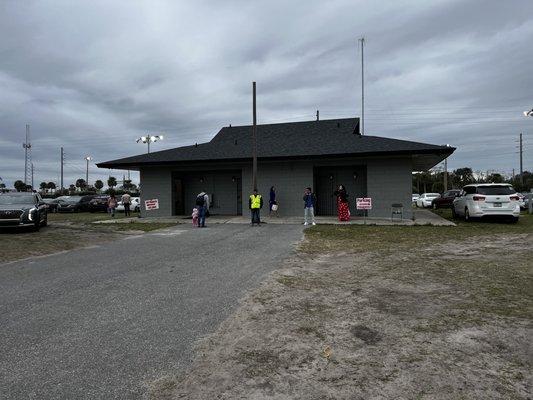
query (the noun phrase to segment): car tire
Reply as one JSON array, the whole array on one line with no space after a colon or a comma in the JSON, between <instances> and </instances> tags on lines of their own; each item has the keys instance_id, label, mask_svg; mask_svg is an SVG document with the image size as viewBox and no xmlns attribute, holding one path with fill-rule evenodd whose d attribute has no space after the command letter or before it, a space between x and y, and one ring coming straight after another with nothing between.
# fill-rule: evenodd
<instances>
[{"instance_id":1,"label":"car tire","mask_svg":"<svg viewBox=\"0 0 533 400\"><path fill-rule=\"evenodd\" d=\"M511 223L513 224L518 223L519 219L519 217L511 217L510 222Z\"/></svg>"},{"instance_id":2,"label":"car tire","mask_svg":"<svg viewBox=\"0 0 533 400\"><path fill-rule=\"evenodd\" d=\"M468 208L465 208L465 210L464 217L465 221L470 222L471 220L471 219Z\"/></svg>"},{"instance_id":3,"label":"car tire","mask_svg":"<svg viewBox=\"0 0 533 400\"><path fill-rule=\"evenodd\" d=\"M47 214L46 214L44 219L42 223L41 224L42 227L46 227L47 225Z\"/></svg>"},{"instance_id":4,"label":"car tire","mask_svg":"<svg viewBox=\"0 0 533 400\"><path fill-rule=\"evenodd\" d=\"M37 218L37 220L34 224L33 229L34 232L38 232L39 231L41 226L40 219L41 218Z\"/></svg>"},{"instance_id":5,"label":"car tire","mask_svg":"<svg viewBox=\"0 0 533 400\"><path fill-rule=\"evenodd\" d=\"M433 210L436 210L438 208L436 203L433 203L432 206Z\"/></svg>"}]
</instances>

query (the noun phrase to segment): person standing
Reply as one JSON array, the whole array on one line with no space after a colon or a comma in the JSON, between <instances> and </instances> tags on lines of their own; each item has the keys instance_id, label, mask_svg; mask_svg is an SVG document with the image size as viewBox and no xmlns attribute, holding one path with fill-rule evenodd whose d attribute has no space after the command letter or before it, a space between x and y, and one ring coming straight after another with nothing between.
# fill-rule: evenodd
<instances>
[{"instance_id":1,"label":"person standing","mask_svg":"<svg viewBox=\"0 0 533 400\"><path fill-rule=\"evenodd\" d=\"M249 202L249 207L251 211L251 222L252 226L256 223L259 227L261 222L260 219L260 209L261 209L263 205L263 201L262 197L255 188L252 195L250 195Z\"/></svg>"},{"instance_id":2,"label":"person standing","mask_svg":"<svg viewBox=\"0 0 533 400\"><path fill-rule=\"evenodd\" d=\"M198 209L198 227L205 227L205 220L209 207L209 197L206 193L202 191L202 192L198 194L196 200L195 204Z\"/></svg>"},{"instance_id":3,"label":"person standing","mask_svg":"<svg viewBox=\"0 0 533 400\"><path fill-rule=\"evenodd\" d=\"M111 194L107 202L108 209L108 213L114 218L115 214L115 210L117 205L117 201L114 194Z\"/></svg>"},{"instance_id":4,"label":"person standing","mask_svg":"<svg viewBox=\"0 0 533 400\"><path fill-rule=\"evenodd\" d=\"M333 193L337 198L338 217L339 221L350 221L350 213L348 199L348 195L343 185L339 185L338 189Z\"/></svg>"},{"instance_id":5,"label":"person standing","mask_svg":"<svg viewBox=\"0 0 533 400\"><path fill-rule=\"evenodd\" d=\"M273 212L275 214L277 214L277 208L276 193L275 188L273 185L270 189L269 200L269 216L272 216Z\"/></svg>"},{"instance_id":6,"label":"person standing","mask_svg":"<svg viewBox=\"0 0 533 400\"><path fill-rule=\"evenodd\" d=\"M316 202L316 196L312 191L312 187L306 187L303 198L304 204L304 225L310 225L308 224L316 225L314 213L314 210Z\"/></svg>"},{"instance_id":7,"label":"person standing","mask_svg":"<svg viewBox=\"0 0 533 400\"><path fill-rule=\"evenodd\" d=\"M131 197L128 193L124 193L122 196L121 200L123 204L124 208L125 217L131 216L130 205L131 207Z\"/></svg>"}]
</instances>

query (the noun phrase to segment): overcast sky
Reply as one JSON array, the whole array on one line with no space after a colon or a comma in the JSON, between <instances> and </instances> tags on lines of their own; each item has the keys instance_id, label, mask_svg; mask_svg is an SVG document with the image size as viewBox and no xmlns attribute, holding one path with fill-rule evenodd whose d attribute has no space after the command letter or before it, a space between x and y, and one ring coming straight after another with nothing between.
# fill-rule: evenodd
<instances>
[{"instance_id":1,"label":"overcast sky","mask_svg":"<svg viewBox=\"0 0 533 400\"><path fill-rule=\"evenodd\" d=\"M60 146L66 148L65 185L86 174L84 156L91 155L90 182L113 175L121 179L123 171L98 170L94 163L145 152L146 148L134 140L146 132L165 135L165 140L153 145L153 151L209 140L222 126L251 124L251 81L258 81L258 123L311 120L319 108L321 119L360 116L360 52L357 39L365 35L365 73L366 111L365 128L366 134L457 146L458 150L450 159L449 168L469 166L475 169L511 171L519 168L516 144L520 132L524 133L524 169L533 170L533 118L526 119L521 112L533 108L533 0L332 1L129 1L38 1L0 0L0 176L8 186L24 176L24 148L25 124L30 124L36 185L43 180L58 182Z\"/></svg>"}]
</instances>

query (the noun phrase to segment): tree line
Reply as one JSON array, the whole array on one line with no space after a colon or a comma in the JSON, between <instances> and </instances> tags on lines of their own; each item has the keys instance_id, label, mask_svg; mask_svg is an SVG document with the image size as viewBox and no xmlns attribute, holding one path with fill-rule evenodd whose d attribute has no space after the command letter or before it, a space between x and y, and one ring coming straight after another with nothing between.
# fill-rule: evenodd
<instances>
[{"instance_id":1,"label":"tree line","mask_svg":"<svg viewBox=\"0 0 533 400\"><path fill-rule=\"evenodd\" d=\"M39 188L43 194L48 191L51 191L55 196L72 194L77 193L100 193L104 186L104 182L101 180L96 180L93 185L88 185L84 178L79 178L73 183L62 189L56 187L58 186L53 182L46 182L44 181L39 184ZM118 186L118 180L114 177L110 176L107 180L108 190L103 192L106 193L111 191L116 192L116 189L129 192L137 192L138 188L137 185L133 184L131 180L124 180L122 185ZM32 191L34 188L30 185L25 184L21 179L14 182L14 189L19 192L28 191ZM2 182L0 189L4 189L7 187Z\"/></svg>"},{"instance_id":2,"label":"tree line","mask_svg":"<svg viewBox=\"0 0 533 400\"><path fill-rule=\"evenodd\" d=\"M480 183L508 183L512 184L516 191L521 192L530 191L533 187L533 173L525 170L522 175L515 175L514 178L508 179L498 173L489 174L488 176L476 179L475 175L471 168L465 167L459 168L447 173L447 183L448 189L460 189L467 184ZM444 184L445 172L426 171L424 172L414 173L412 179L413 193L425 193L429 192L440 193L444 192Z\"/></svg>"}]
</instances>

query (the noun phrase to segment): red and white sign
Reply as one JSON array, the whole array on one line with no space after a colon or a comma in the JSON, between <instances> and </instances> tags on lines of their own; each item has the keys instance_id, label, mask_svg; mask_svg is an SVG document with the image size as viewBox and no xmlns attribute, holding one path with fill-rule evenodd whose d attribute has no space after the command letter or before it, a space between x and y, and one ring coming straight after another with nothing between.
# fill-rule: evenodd
<instances>
[{"instance_id":1,"label":"red and white sign","mask_svg":"<svg viewBox=\"0 0 533 400\"><path fill-rule=\"evenodd\" d=\"M356 208L359 210L368 210L372 209L372 199L370 198L356 198Z\"/></svg>"},{"instance_id":2,"label":"red and white sign","mask_svg":"<svg viewBox=\"0 0 533 400\"><path fill-rule=\"evenodd\" d=\"M154 210L159 209L159 204L158 199L152 199L148 200L145 200L145 209L148 210Z\"/></svg>"}]
</instances>

